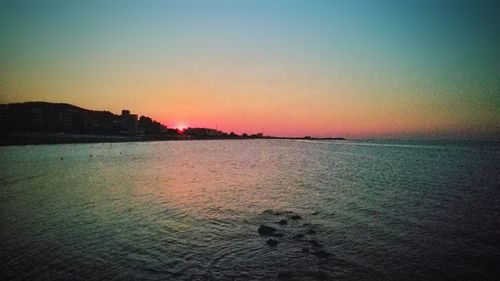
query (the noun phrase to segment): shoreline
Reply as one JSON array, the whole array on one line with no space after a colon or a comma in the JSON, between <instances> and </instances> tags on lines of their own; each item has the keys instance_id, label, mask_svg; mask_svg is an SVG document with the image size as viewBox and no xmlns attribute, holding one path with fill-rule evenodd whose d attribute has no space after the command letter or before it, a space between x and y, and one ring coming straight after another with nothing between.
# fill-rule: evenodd
<instances>
[{"instance_id":1,"label":"shoreline","mask_svg":"<svg viewBox=\"0 0 500 281\"><path fill-rule=\"evenodd\" d=\"M92 143L108 143L131 142L165 141L185 141L208 140L241 140L264 139L277 139L300 140L347 140L344 138L325 138L303 137L280 137L274 136L252 137L211 137L197 138L186 135L161 135L157 136L125 135L103 135L81 134L51 133L29 132L19 132L15 133L6 133L0 134L0 146L15 146L34 145L67 144Z\"/></svg>"}]
</instances>

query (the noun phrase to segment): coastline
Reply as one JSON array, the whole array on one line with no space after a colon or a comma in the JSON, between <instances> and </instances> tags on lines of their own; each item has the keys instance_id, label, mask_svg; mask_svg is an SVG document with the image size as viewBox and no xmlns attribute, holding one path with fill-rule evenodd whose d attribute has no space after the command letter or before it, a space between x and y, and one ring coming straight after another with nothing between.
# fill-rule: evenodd
<instances>
[{"instance_id":1,"label":"coastline","mask_svg":"<svg viewBox=\"0 0 500 281\"><path fill-rule=\"evenodd\" d=\"M181 141L204 140L237 140L260 139L279 139L302 140L347 140L344 138L325 138L303 137L285 137L273 136L251 137L244 137L240 136L236 137L208 137L198 138L187 135L159 135L155 136L137 135L106 135L84 134L50 133L30 132L18 132L14 133L6 133L0 134L0 146L12 146L35 145L58 144L97 143L130 142L164 141Z\"/></svg>"}]
</instances>

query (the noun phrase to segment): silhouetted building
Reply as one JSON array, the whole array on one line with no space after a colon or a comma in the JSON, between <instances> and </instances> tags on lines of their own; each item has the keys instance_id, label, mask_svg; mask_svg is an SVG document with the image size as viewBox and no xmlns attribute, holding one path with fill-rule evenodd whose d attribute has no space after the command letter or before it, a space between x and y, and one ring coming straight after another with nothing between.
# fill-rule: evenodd
<instances>
[{"instance_id":1,"label":"silhouetted building","mask_svg":"<svg viewBox=\"0 0 500 281\"><path fill-rule=\"evenodd\" d=\"M73 105L60 103L34 102L28 102L26 103L0 104L0 132L35 132L58 133L78 133L89 134L112 135L127 133L128 134L136 134L138 131L138 116L127 110L123 110L121 115L117 115L107 111L96 111L84 109ZM148 117L143 117L147 119L149 125L145 131L149 134L159 134L165 131L164 126Z\"/></svg>"},{"instance_id":2,"label":"silhouetted building","mask_svg":"<svg viewBox=\"0 0 500 281\"><path fill-rule=\"evenodd\" d=\"M121 121L121 123L122 129L128 132L133 133L137 133L138 131L138 115L134 114L130 114L130 110L122 110Z\"/></svg>"},{"instance_id":3,"label":"silhouetted building","mask_svg":"<svg viewBox=\"0 0 500 281\"><path fill-rule=\"evenodd\" d=\"M84 109L73 105L61 103L33 102L26 103L0 104L0 132L3 137L11 133L24 132L56 133L85 134L110 136L121 135L128 135L140 139L204 139L251 138L262 137L261 133L252 135L244 134L240 136L232 132L229 134L216 129L206 128L188 128L184 130L167 129L167 127L156 121L146 116L139 117L135 114L131 114L129 110L123 110L119 116L108 111L96 111ZM30 143L19 141L23 139L19 139L14 143ZM45 143L45 140L39 140L38 143ZM135 135L139 133L145 138Z\"/></svg>"},{"instance_id":4,"label":"silhouetted building","mask_svg":"<svg viewBox=\"0 0 500 281\"><path fill-rule=\"evenodd\" d=\"M86 111L84 120L85 122L85 132L95 134L118 134L122 130L121 126L121 122L120 117L108 111Z\"/></svg>"},{"instance_id":5,"label":"silhouetted building","mask_svg":"<svg viewBox=\"0 0 500 281\"><path fill-rule=\"evenodd\" d=\"M164 133L166 133L166 127L164 126L160 123L151 119L151 118L145 116L141 116L139 119L138 124L138 130L141 134L150 135L156 135Z\"/></svg>"},{"instance_id":6,"label":"silhouetted building","mask_svg":"<svg viewBox=\"0 0 500 281\"><path fill-rule=\"evenodd\" d=\"M67 104L56 104L41 102L33 102L31 103L23 103L0 105L0 130L6 131L19 132L82 132L84 129L84 113L80 108Z\"/></svg>"},{"instance_id":7,"label":"silhouetted building","mask_svg":"<svg viewBox=\"0 0 500 281\"><path fill-rule=\"evenodd\" d=\"M205 128L187 128L183 133L187 135L191 136L197 139L214 138L219 138L226 137L227 133L222 132L215 129Z\"/></svg>"}]
</instances>

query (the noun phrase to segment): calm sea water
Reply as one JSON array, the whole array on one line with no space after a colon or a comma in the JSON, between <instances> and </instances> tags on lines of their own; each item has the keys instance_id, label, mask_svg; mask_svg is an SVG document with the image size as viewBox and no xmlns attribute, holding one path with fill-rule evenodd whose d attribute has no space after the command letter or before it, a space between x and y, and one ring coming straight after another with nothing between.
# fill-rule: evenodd
<instances>
[{"instance_id":1,"label":"calm sea water","mask_svg":"<svg viewBox=\"0 0 500 281\"><path fill-rule=\"evenodd\" d=\"M94 144L47 145L0 148L0 280L270 280L291 278L295 280L493 280L500 275L500 149L499 143L447 142L380 142L261 140L238 141L202 141ZM261 224L275 227L285 236L276 238L280 243L271 248L257 231ZM293 213L302 216L299 220L290 220ZM287 225L276 224L281 219L287 220ZM332 255L318 255L319 250Z\"/></svg>"}]
</instances>

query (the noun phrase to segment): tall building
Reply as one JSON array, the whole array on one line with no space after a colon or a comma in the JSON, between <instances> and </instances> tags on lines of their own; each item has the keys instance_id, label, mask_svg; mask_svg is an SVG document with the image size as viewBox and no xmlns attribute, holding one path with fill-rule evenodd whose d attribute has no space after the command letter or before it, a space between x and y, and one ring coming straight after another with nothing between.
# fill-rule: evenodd
<instances>
[{"instance_id":1,"label":"tall building","mask_svg":"<svg viewBox=\"0 0 500 281\"><path fill-rule=\"evenodd\" d=\"M130 133L134 133L134 134L138 132L138 125L137 127L138 121L138 115L134 114L130 114L130 110L122 110L121 121L121 123L122 129Z\"/></svg>"}]
</instances>

